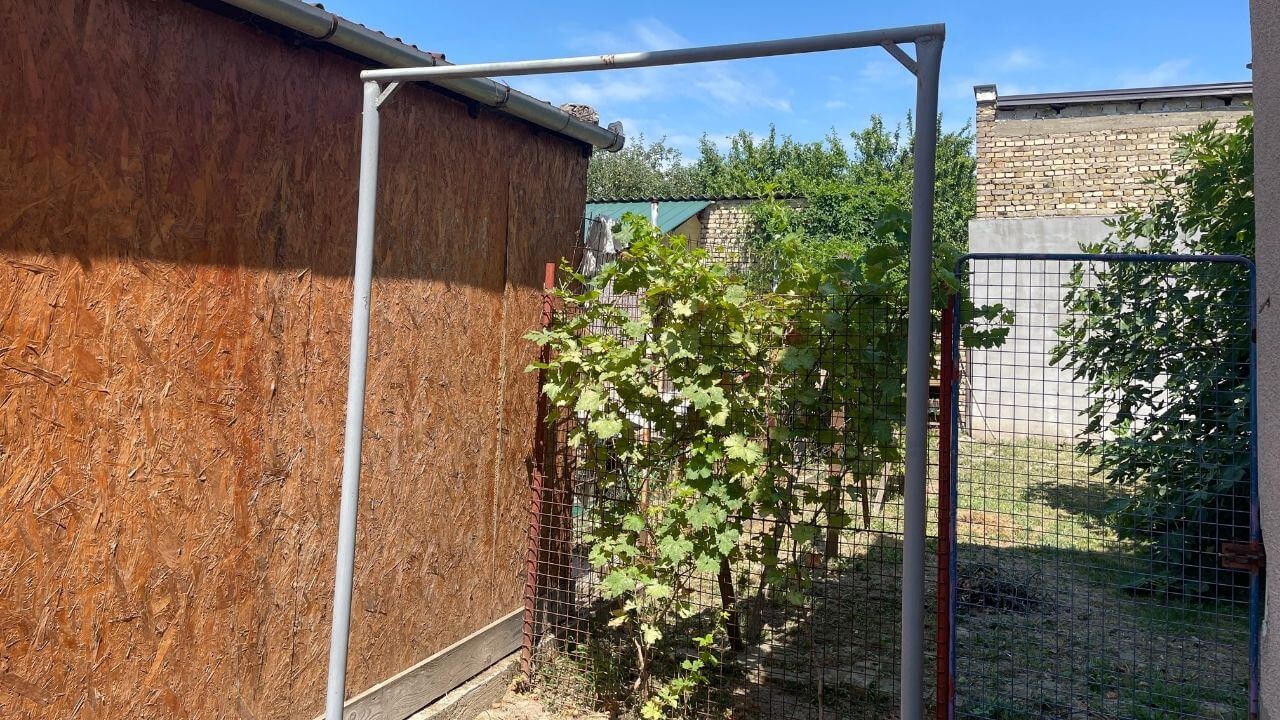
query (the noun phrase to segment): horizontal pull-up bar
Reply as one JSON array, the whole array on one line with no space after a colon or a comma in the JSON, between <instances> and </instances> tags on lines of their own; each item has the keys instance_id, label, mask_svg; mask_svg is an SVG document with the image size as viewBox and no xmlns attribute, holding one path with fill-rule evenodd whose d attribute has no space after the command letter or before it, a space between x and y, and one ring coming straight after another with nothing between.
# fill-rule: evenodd
<instances>
[{"instance_id":1,"label":"horizontal pull-up bar","mask_svg":"<svg viewBox=\"0 0 1280 720\"><path fill-rule=\"evenodd\" d=\"M379 109L405 82L453 80L478 77L533 75L674 65L831 51L881 46L917 78L913 162L912 219L910 245L905 437L906 453L903 500L900 719L922 720L924 705L923 666L924 570L928 436L927 431L932 318L931 313L934 184L939 70L945 31L943 24L924 25L704 47L540 60L368 70L361 73L364 84L359 191L346 422L325 720L342 720L353 586L372 282L379 137ZM915 58L899 46L914 43Z\"/></svg>"},{"instance_id":2,"label":"horizontal pull-up bar","mask_svg":"<svg viewBox=\"0 0 1280 720\"><path fill-rule=\"evenodd\" d=\"M580 72L596 70L647 67L798 54L889 45L914 42L924 37L944 38L945 26L940 23L914 26L702 47L537 60L450 65L413 68L393 68L361 71L361 79L368 80L428 81L433 80Z\"/></svg>"}]
</instances>

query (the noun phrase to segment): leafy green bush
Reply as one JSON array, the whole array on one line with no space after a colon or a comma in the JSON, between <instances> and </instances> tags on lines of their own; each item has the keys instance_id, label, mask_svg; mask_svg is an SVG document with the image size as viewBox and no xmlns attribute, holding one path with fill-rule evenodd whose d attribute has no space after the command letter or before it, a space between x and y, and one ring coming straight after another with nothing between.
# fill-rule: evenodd
<instances>
[{"instance_id":1,"label":"leafy green bush","mask_svg":"<svg viewBox=\"0 0 1280 720\"><path fill-rule=\"evenodd\" d=\"M1095 472L1130 492L1109 506L1111 520L1122 537L1150 544L1158 559L1170 568L1177 582L1162 589L1200 596L1232 583L1220 573L1217 552L1221 542L1248 540L1252 429L1250 415L1251 298L1244 271L1237 265L1194 263L1111 263L1090 274L1078 265L1069 280L1065 306L1072 318L1062 326L1052 360L1087 383L1091 399L1079 449L1095 461ZM1179 138L1175 160L1186 169L1180 174L1162 173L1150 181L1154 199L1146 207L1131 209L1113 223L1110 237L1082 249L1092 253L1182 253L1254 256L1253 117L1245 117L1230 131L1220 131L1212 121Z\"/></svg>"},{"instance_id":2,"label":"leafy green bush","mask_svg":"<svg viewBox=\"0 0 1280 720\"><path fill-rule=\"evenodd\" d=\"M644 135L629 138L623 149L615 153L604 152L595 154L588 166L587 184L589 197L597 199L624 198L632 199L697 194L703 191L692 167L682 162L680 150L668 145L665 137L647 143Z\"/></svg>"},{"instance_id":3,"label":"leafy green bush","mask_svg":"<svg viewBox=\"0 0 1280 720\"><path fill-rule=\"evenodd\" d=\"M528 337L551 349L551 361L540 365L554 420L569 420L568 444L578 447L604 501L590 507L589 561L599 574L604 597L616 603L612 623L634 649L635 692L645 717L656 718L679 706L718 661L715 650L726 638L731 648L741 642L732 587L735 573L755 574L765 587L796 589L807 581L803 569L783 558L832 555L831 539L819 537L819 527L844 528L851 523L843 496L863 497L870 477L901 457L897 438L905 412L907 224L898 217L850 253L809 253L803 237L784 233L776 239L769 288L753 287L677 237L665 236L633 214L624 219L632 243L616 260L590 279L564 267L567 283L555 291L563 310L551 326ZM676 624L696 614L696 584L706 577L719 577L723 607L694 639L693 652L678 665L658 656ZM801 468L829 468L819 482L800 477ZM635 310L608 300L616 294L636 298ZM940 285L954 284L949 272L938 272ZM1001 330L973 337L998 342Z\"/></svg>"}]
</instances>

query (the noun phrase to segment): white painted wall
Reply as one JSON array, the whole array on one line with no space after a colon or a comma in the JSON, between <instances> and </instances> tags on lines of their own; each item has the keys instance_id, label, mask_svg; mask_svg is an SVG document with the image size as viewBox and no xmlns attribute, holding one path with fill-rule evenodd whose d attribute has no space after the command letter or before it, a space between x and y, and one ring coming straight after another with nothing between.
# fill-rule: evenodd
<instances>
[{"instance_id":1,"label":"white painted wall","mask_svg":"<svg viewBox=\"0 0 1280 720\"><path fill-rule=\"evenodd\" d=\"M975 304L1000 303L1016 313L1009 337L998 350L971 350L963 359L962 420L970 433L986 437L1041 436L1048 440L1071 440L1083 425L1080 413L1089 403L1083 384L1073 381L1070 372L1049 364L1049 354L1057 343L1055 329L1066 317L1062 309L1063 285L1072 264L1020 259L995 261L976 261L970 264L970 294ZM1099 241L1109 233L1102 217L976 219L969 222L971 252L1032 254L1079 252L1082 243Z\"/></svg>"}]
</instances>

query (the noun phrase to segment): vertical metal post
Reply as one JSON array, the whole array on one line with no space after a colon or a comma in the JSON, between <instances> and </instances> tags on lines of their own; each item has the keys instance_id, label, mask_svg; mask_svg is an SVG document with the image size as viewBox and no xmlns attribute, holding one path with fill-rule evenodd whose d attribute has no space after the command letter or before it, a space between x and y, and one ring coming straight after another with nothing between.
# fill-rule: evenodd
<instances>
[{"instance_id":1,"label":"vertical metal post","mask_svg":"<svg viewBox=\"0 0 1280 720\"><path fill-rule=\"evenodd\" d=\"M522 671L526 679L532 677L537 601L538 574L541 544L542 508L545 484L546 442L549 430L546 420L549 408L546 395L542 390L545 380L545 370L538 375L535 434L533 441L533 460L530 496L530 512L527 547L522 640ZM555 284L556 264L550 262L545 265L543 302L540 326L545 330L551 326L554 311L552 291ZM550 361L550 349L544 345L540 353L540 361L545 363Z\"/></svg>"},{"instance_id":2,"label":"vertical metal post","mask_svg":"<svg viewBox=\"0 0 1280 720\"><path fill-rule=\"evenodd\" d=\"M1257 269L1254 262L1244 261L1248 288L1250 347L1249 370L1249 419L1251 444L1250 451L1250 541L1261 547L1263 541L1260 514L1259 468L1258 379ZM1266 580L1266 570L1264 562L1259 569L1251 574L1249 592L1249 672L1248 687L1250 720L1257 720L1260 716L1260 649L1262 617L1265 600L1263 593Z\"/></svg>"},{"instance_id":3,"label":"vertical metal post","mask_svg":"<svg viewBox=\"0 0 1280 720\"><path fill-rule=\"evenodd\" d=\"M906 414L906 466L904 494L904 529L902 570L900 719L905 720L922 720L924 695L924 591L926 520L926 486L928 457L928 404L931 363L932 323L933 216L939 68L943 43L941 36L924 36L915 40L917 71L911 237L910 245Z\"/></svg>"},{"instance_id":4,"label":"vertical metal post","mask_svg":"<svg viewBox=\"0 0 1280 720\"><path fill-rule=\"evenodd\" d=\"M326 720L339 720L343 718L358 508L371 297L379 142L378 102L381 86L375 81L366 81L364 85L355 265L353 276L353 300L342 479L326 703Z\"/></svg>"},{"instance_id":5,"label":"vertical metal post","mask_svg":"<svg viewBox=\"0 0 1280 720\"><path fill-rule=\"evenodd\" d=\"M938 428L939 432L938 471L938 517L937 578L936 699L935 716L937 720L950 720L951 696L952 692L950 659L951 651L951 594L952 494L954 478L952 471L952 447L954 439L952 417L956 409L953 385L957 378L954 348L956 337L953 326L958 312L959 298L957 294L952 296L942 313L941 325Z\"/></svg>"}]
</instances>

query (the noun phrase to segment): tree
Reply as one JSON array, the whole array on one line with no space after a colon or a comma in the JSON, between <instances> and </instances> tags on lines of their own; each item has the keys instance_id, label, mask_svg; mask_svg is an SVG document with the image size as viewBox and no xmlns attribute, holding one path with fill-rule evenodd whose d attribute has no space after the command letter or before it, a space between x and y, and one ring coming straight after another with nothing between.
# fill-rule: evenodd
<instances>
[{"instance_id":1,"label":"tree","mask_svg":"<svg viewBox=\"0 0 1280 720\"><path fill-rule=\"evenodd\" d=\"M910 116L905 126L889 130L878 116L873 116L869 127L851 135L852 149L847 165L839 175L810 187L804 197L805 202L800 208L770 198L752 207L756 222L749 240L754 258L753 283L767 285L775 281L779 238L790 237L801 246L798 251L821 257L855 257L865 251L871 241L881 233L886 220L905 226L911 221L905 209L911 207L914 154L911 140L914 136ZM939 125L935 203L935 257L945 274L967 247L968 223L974 212L976 200L975 162L970 153L974 137L967 126L955 132L943 132ZM1005 317L1002 309L984 320L1001 320Z\"/></svg>"},{"instance_id":2,"label":"tree","mask_svg":"<svg viewBox=\"0 0 1280 720\"><path fill-rule=\"evenodd\" d=\"M1155 558L1175 576L1154 589L1148 579L1142 589L1198 595L1222 591L1240 578L1221 575L1218 553L1221 542L1248 540L1251 475L1251 294L1243 268L1231 264L1136 262L1076 266L1067 285L1066 306L1071 319L1062 325L1052 359L1087 383L1092 402L1084 412L1087 422L1077 449L1093 462L1093 471L1127 492L1107 507L1109 519L1121 537L1148 545ZM1176 162L1184 167L1181 174L1162 173L1150 180L1154 200L1144 207L1130 209L1110 224L1113 232L1101 242L1084 246L1085 252L1229 254L1252 258L1254 252L1253 121L1245 116L1233 130L1221 131L1212 121L1177 139Z\"/></svg>"},{"instance_id":3,"label":"tree","mask_svg":"<svg viewBox=\"0 0 1280 720\"><path fill-rule=\"evenodd\" d=\"M807 196L809 206L799 213L799 221L809 235L817 238L868 236L873 233L875 222L890 208L906 208L911 206L914 155L912 121L909 115L905 126L888 130L879 116L873 116L868 127L851 135L853 150L847 172L835 181L817 185ZM972 155L973 136L968 125L955 132L943 132L939 118L935 191L935 237L938 242L967 248L968 221L974 214L976 203L975 161Z\"/></svg>"},{"instance_id":4,"label":"tree","mask_svg":"<svg viewBox=\"0 0 1280 720\"><path fill-rule=\"evenodd\" d=\"M621 151L614 153L595 153L588 167L588 199L623 198L633 199L694 194L702 192L691 167L683 163L680 151L668 145L666 138L660 138L650 143L641 135L628 141Z\"/></svg>"},{"instance_id":5,"label":"tree","mask_svg":"<svg viewBox=\"0 0 1280 720\"><path fill-rule=\"evenodd\" d=\"M804 214L805 228L815 237L874 235L874 225L886 209L910 207L914 132L910 114L904 126L888 128L879 115L873 115L867 128L851 133L847 142L833 132L819 142L799 142L769 126L768 135L757 137L744 130L731 137L727 151L705 136L700 140L698 158L689 163L663 138L648 144L642 135L619 152L596 152L588 169L588 198L593 199L661 197L696 195L715 197L751 196L804 197L811 209ZM968 245L969 225L977 198L972 127L943 132L941 116L938 120L937 185L934 194L934 227L939 240L961 247Z\"/></svg>"},{"instance_id":6,"label":"tree","mask_svg":"<svg viewBox=\"0 0 1280 720\"><path fill-rule=\"evenodd\" d=\"M729 150L723 152L705 134L700 140L700 156L691 169L701 192L709 196L756 196L770 194L785 196L803 196L813 189L843 177L848 171L849 155L839 137L833 131L821 142L801 143L788 136L779 136L775 127L771 125L767 135L757 138L744 129L730 138Z\"/></svg>"},{"instance_id":7,"label":"tree","mask_svg":"<svg viewBox=\"0 0 1280 720\"><path fill-rule=\"evenodd\" d=\"M873 115L867 127L843 139L833 132L819 142L799 142L771 127L767 134L757 137L743 129L731 138L725 151L704 135L697 158L689 163L662 139L646 145L642 136L618 154L596 153L589 169L589 197L595 199L660 197L686 195L803 198L807 206L795 219L810 241L826 244L840 239L861 238L860 242L875 237L877 221L890 209L910 207L914 157L912 120L909 115L904 126L889 128L879 116ZM935 235L940 243L966 249L969 222L976 208L976 182L972 132L968 124L957 131L944 131L938 119L935 207Z\"/></svg>"},{"instance_id":8,"label":"tree","mask_svg":"<svg viewBox=\"0 0 1280 720\"><path fill-rule=\"evenodd\" d=\"M626 251L590 279L565 268L570 284L556 291L566 310L551 326L528 337L553 349L549 363L534 365L545 372L543 388L557 419L571 419L568 444L589 449L584 460L606 502L593 504L587 544L606 599L618 601L612 622L635 650L632 698L640 701L644 718L659 718L680 705L717 658L714 648L723 636L735 645L733 571L756 573L769 586L784 588L806 580L803 568L782 560L783 547L819 545L818 526L843 527L850 522L840 498L869 486L844 478L875 475L886 462L899 460L895 426L902 413L905 366L905 323L896 309L905 303L906 236L893 230L862 256L810 264L807 256L795 256L775 290L758 293L679 237L667 237L636 215L625 218L633 241ZM689 638L670 634L676 622L694 617L697 579L719 576L725 611L685 648ZM820 465L834 469L821 483L805 482L799 453L834 453ZM607 301L609 291L636 298L634 312ZM868 377L869 364L880 370Z\"/></svg>"}]
</instances>

